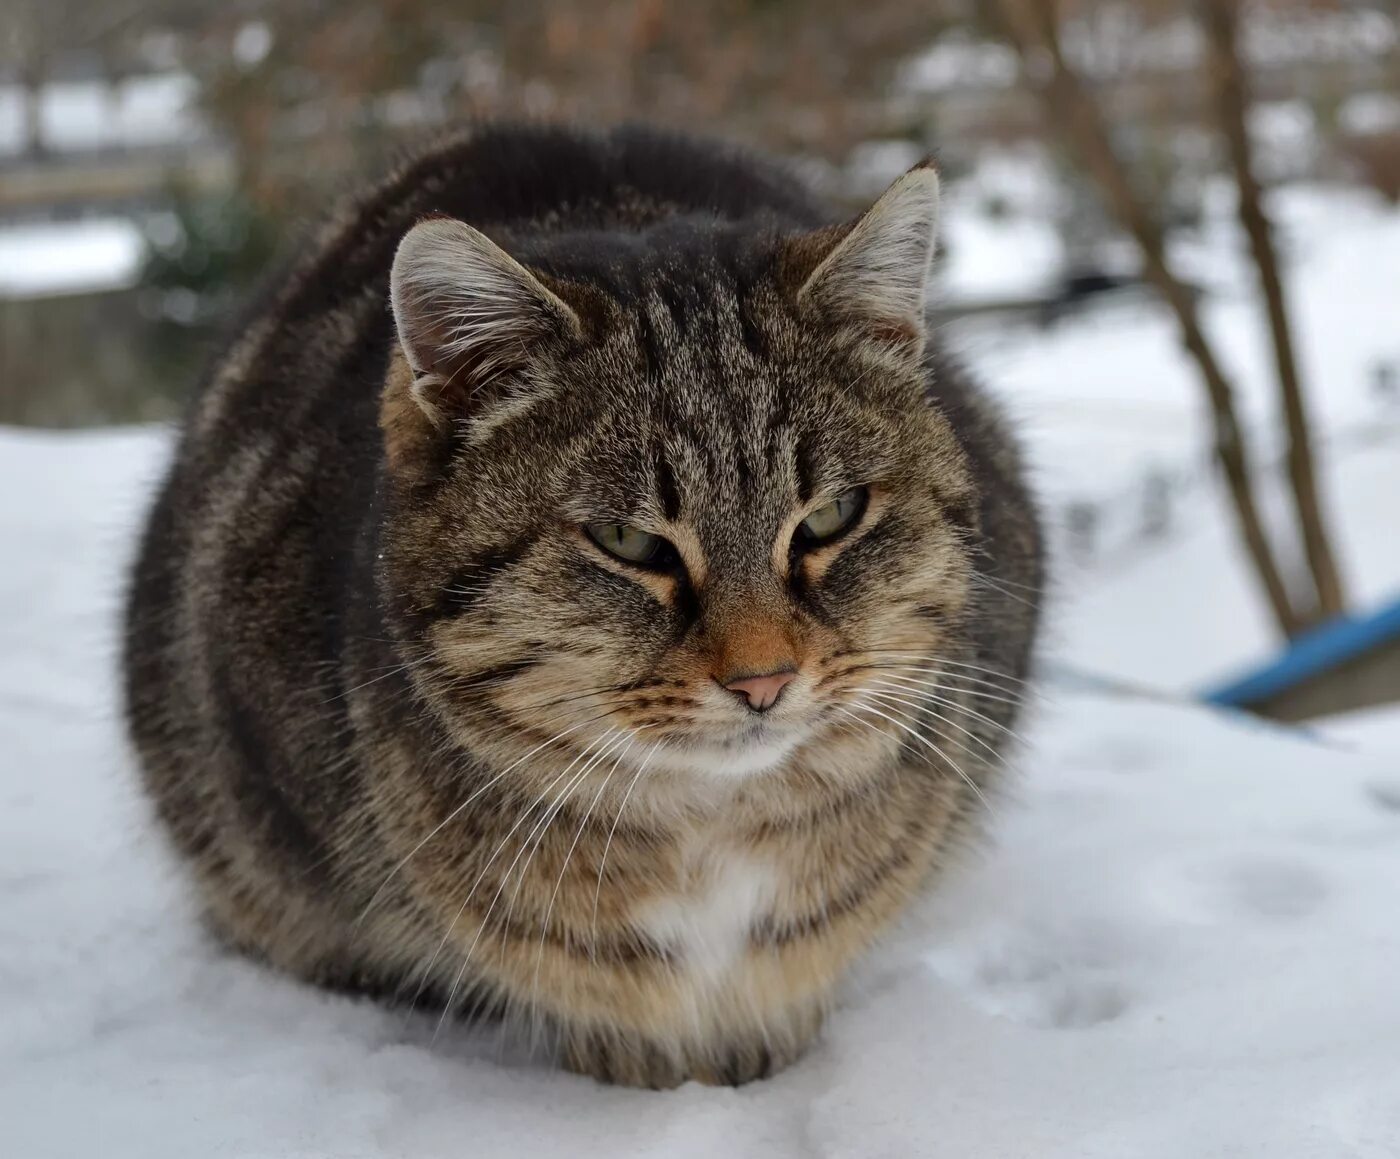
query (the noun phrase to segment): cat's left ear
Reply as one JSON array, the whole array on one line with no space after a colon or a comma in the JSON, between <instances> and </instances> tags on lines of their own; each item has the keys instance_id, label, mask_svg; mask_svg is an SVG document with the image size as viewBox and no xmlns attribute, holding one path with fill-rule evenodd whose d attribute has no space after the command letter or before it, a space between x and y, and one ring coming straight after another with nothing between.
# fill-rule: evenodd
<instances>
[{"instance_id":1,"label":"cat's left ear","mask_svg":"<svg viewBox=\"0 0 1400 1159\"><path fill-rule=\"evenodd\" d=\"M897 179L866 213L855 222L817 264L798 291L798 304L813 306L836 319L857 323L879 338L910 346L916 356L922 351L926 329L926 288L935 247L940 201L940 182L932 161L926 160Z\"/></svg>"}]
</instances>

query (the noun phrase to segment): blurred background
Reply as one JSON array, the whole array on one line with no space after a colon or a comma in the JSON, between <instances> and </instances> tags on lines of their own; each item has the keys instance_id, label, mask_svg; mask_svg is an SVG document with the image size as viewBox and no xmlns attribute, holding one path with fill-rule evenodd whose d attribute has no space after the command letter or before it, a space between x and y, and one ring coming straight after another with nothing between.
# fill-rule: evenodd
<instances>
[{"instance_id":1,"label":"blurred background","mask_svg":"<svg viewBox=\"0 0 1400 1159\"><path fill-rule=\"evenodd\" d=\"M245 299L339 193L377 172L412 141L481 116L563 118L589 126L636 118L734 138L781 154L852 212L923 154L935 152L949 182L936 300L941 339L963 356L1017 416L1044 501L1058 565L1050 656L1060 679L1092 682L1125 695L1206 696L1291 720L1400 702L1400 235L1400 19L1395 1L1065 0L805 0L338 0L6 0L0 30L0 425L31 428L98 428L172 420ZM167 446L168 435L150 432L120 447Z\"/></svg>"}]
</instances>

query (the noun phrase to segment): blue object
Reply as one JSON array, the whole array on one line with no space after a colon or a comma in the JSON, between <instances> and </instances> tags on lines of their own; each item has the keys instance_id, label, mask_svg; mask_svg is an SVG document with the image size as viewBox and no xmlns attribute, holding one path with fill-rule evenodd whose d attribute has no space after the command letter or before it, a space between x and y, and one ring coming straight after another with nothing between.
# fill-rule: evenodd
<instances>
[{"instance_id":1,"label":"blue object","mask_svg":"<svg viewBox=\"0 0 1400 1159\"><path fill-rule=\"evenodd\" d=\"M1228 707L1242 707L1257 703L1366 653L1384 643L1400 637L1400 599L1370 615L1362 617L1341 616L1316 627L1294 639L1279 659L1230 683L1204 693L1203 698L1207 703Z\"/></svg>"}]
</instances>

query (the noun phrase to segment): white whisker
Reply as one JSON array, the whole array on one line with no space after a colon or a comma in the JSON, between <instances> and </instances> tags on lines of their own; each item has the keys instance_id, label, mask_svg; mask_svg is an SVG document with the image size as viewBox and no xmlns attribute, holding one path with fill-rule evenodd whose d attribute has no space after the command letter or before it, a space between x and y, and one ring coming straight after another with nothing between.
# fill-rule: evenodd
<instances>
[{"instance_id":1,"label":"white whisker","mask_svg":"<svg viewBox=\"0 0 1400 1159\"><path fill-rule=\"evenodd\" d=\"M391 667L379 675L333 695L322 702L323 706L345 698L354 693L402 672L421 667L427 662L423 660L413 660Z\"/></svg>"},{"instance_id":2,"label":"white whisker","mask_svg":"<svg viewBox=\"0 0 1400 1159\"><path fill-rule=\"evenodd\" d=\"M627 744L617 753L612 766L586 809L562 864L547 906L541 927L541 935L532 980L530 1006L533 1011L537 1002L538 986L545 942L553 910L569 864L592 814L626 754L636 741L637 734L651 726L642 726L627 738Z\"/></svg>"},{"instance_id":3,"label":"white whisker","mask_svg":"<svg viewBox=\"0 0 1400 1159\"><path fill-rule=\"evenodd\" d=\"M615 833L628 800L655 752L661 747L662 741L658 740L647 753L623 796L613 823L610 829L600 861L594 899L591 928L590 957L596 962L597 928L598 913L602 882L607 859Z\"/></svg>"},{"instance_id":4,"label":"white whisker","mask_svg":"<svg viewBox=\"0 0 1400 1159\"><path fill-rule=\"evenodd\" d=\"M937 688L943 692L960 692L972 698L1004 703L1020 707L1023 703L1021 698L998 695L973 688L947 685L946 681L950 675L945 673L936 673L931 670L916 670L891 667L881 670L887 678L907 682L911 684ZM941 675L944 679L928 679L934 675ZM921 672L922 677L909 674L916 671Z\"/></svg>"},{"instance_id":5,"label":"white whisker","mask_svg":"<svg viewBox=\"0 0 1400 1159\"><path fill-rule=\"evenodd\" d=\"M876 697L884 701L895 702L922 712L965 735L984 749L995 759L1000 760L1002 756L996 749L977 734L929 707L928 698L917 698L884 691L865 689L863 694Z\"/></svg>"},{"instance_id":6,"label":"white whisker","mask_svg":"<svg viewBox=\"0 0 1400 1159\"><path fill-rule=\"evenodd\" d=\"M917 741L927 747L948 764L970 788L993 817L997 816L995 809L977 784L959 765L940 748L914 728L900 720L895 718L864 702L853 702L852 707L858 711L871 712L895 725Z\"/></svg>"},{"instance_id":7,"label":"white whisker","mask_svg":"<svg viewBox=\"0 0 1400 1159\"><path fill-rule=\"evenodd\" d=\"M451 1010L456 995L476 947L487 928L492 914L516 867L529 845L528 836L506 870L497 889L482 918L455 977L434 1033L435 1039ZM559 774L514 824L477 878L429 964L429 970L460 919L486 872L507 841L553 789L596 744L608 741L619 730L609 729L603 737L593 742L582 752ZM577 782L582 772L570 780L570 787Z\"/></svg>"},{"instance_id":8,"label":"white whisker","mask_svg":"<svg viewBox=\"0 0 1400 1159\"><path fill-rule=\"evenodd\" d=\"M481 785L439 823L400 861L394 866L356 919L355 928L359 927L392 880L422 848L484 792L525 761L556 742L603 717L596 717L576 724L562 731L531 750ZM551 719L561 719L557 716Z\"/></svg>"},{"instance_id":9,"label":"white whisker","mask_svg":"<svg viewBox=\"0 0 1400 1159\"><path fill-rule=\"evenodd\" d=\"M508 930L513 916L515 905L533 859L538 852L550 826L574 790L586 777L592 767L626 737L624 730L617 730L617 737L609 740L593 752L546 809L524 840L522 851L528 849L529 853L516 878L507 909L501 923L502 931ZM503 937L501 949L502 962L506 951L506 943ZM504 884L509 884L511 875L508 870Z\"/></svg>"},{"instance_id":10,"label":"white whisker","mask_svg":"<svg viewBox=\"0 0 1400 1159\"><path fill-rule=\"evenodd\" d=\"M1039 603L1034 600L1028 599L1005 587L985 574L974 572L972 577L975 582L979 582L1001 595L1034 610L1038 611L1040 607Z\"/></svg>"},{"instance_id":11,"label":"white whisker","mask_svg":"<svg viewBox=\"0 0 1400 1159\"><path fill-rule=\"evenodd\" d=\"M911 695L928 699L931 701L981 721L1011 737L1023 745L1028 744L1024 737L1009 726L959 701L940 694L960 691L969 696L976 697L978 693L955 689L950 689L940 683L917 681L912 688L903 682L895 686ZM902 679L896 676L891 678L897 680ZM871 684L880 682L872 679Z\"/></svg>"},{"instance_id":12,"label":"white whisker","mask_svg":"<svg viewBox=\"0 0 1400 1159\"><path fill-rule=\"evenodd\" d=\"M945 658L932 659L914 654L888 653L890 660L916 660L916 663L867 665L876 670L907 671L941 675L967 683L995 689L1000 692L1019 696L1026 692L1038 696L1038 688L1028 680L977 665L964 664ZM995 681L967 675L951 669L967 669L997 677Z\"/></svg>"},{"instance_id":13,"label":"white whisker","mask_svg":"<svg viewBox=\"0 0 1400 1159\"><path fill-rule=\"evenodd\" d=\"M484 877L511 837L525 822L534 810L548 795L551 790L572 771L574 767L598 741L589 743L543 791L540 795L520 816L504 836L473 882L463 902L423 970L418 988L410 1005L410 1011L414 1008L431 974L432 969ZM502 889L514 865L514 861L502 881ZM451 1008L451 994L444 1012ZM603 737L610 736L614 730L609 729ZM484 926L484 922L478 930L478 938ZM454 983L453 996L456 988Z\"/></svg>"}]
</instances>

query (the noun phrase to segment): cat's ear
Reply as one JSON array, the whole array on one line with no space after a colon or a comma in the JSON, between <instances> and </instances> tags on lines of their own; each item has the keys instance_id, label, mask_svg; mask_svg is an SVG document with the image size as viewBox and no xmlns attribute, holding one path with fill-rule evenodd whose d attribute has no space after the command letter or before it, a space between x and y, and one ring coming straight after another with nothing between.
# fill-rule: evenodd
<instances>
[{"instance_id":1,"label":"cat's ear","mask_svg":"<svg viewBox=\"0 0 1400 1159\"><path fill-rule=\"evenodd\" d=\"M931 161L926 161L902 175L822 258L798 291L799 303L812 304L828 314L864 325L875 335L921 350L925 335L926 286L934 253L940 201L940 181Z\"/></svg>"},{"instance_id":2,"label":"cat's ear","mask_svg":"<svg viewBox=\"0 0 1400 1159\"><path fill-rule=\"evenodd\" d=\"M390 280L391 303L400 343L413 377L411 390L415 402L438 430L447 430L454 419L468 417L482 401L492 398L491 384L526 365L540 342L579 336L580 322L573 310L523 266L475 228L452 218L438 217L421 221L406 234L395 253Z\"/></svg>"}]
</instances>

